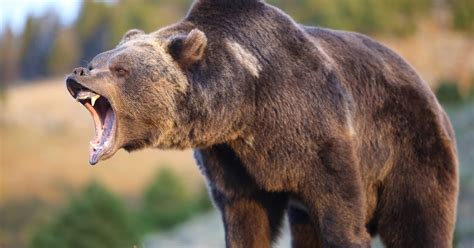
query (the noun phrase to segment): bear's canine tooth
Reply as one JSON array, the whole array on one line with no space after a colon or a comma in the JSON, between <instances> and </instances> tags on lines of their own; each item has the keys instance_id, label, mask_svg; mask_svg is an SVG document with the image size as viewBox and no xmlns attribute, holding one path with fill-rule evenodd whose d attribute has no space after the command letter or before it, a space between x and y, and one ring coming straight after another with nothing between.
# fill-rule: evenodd
<instances>
[{"instance_id":1,"label":"bear's canine tooth","mask_svg":"<svg viewBox=\"0 0 474 248\"><path fill-rule=\"evenodd\" d=\"M100 95L95 95L91 97L91 105L94 106L96 101L100 98Z\"/></svg>"}]
</instances>

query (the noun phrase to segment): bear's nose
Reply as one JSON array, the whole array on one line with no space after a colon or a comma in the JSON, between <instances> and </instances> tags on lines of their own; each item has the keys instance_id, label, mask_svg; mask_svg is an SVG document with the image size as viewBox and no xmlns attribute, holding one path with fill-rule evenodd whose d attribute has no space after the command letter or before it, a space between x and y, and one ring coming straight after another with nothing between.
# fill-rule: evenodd
<instances>
[{"instance_id":1,"label":"bear's nose","mask_svg":"<svg viewBox=\"0 0 474 248\"><path fill-rule=\"evenodd\" d=\"M89 75L89 70L83 67L77 67L79 68L75 68L73 71L73 74L76 76L85 76Z\"/></svg>"}]
</instances>

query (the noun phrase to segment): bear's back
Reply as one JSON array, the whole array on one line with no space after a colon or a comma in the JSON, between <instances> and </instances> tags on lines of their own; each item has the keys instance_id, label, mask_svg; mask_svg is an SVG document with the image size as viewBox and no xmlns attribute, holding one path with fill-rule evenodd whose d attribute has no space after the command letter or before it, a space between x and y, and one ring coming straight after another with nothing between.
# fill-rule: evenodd
<instances>
[{"instance_id":1,"label":"bear's back","mask_svg":"<svg viewBox=\"0 0 474 248\"><path fill-rule=\"evenodd\" d=\"M310 35L321 52L330 59L328 66L336 73L347 94L350 104L352 122L360 149L358 154L373 161L383 161L387 159L393 146L399 147L399 153L409 156L414 150L417 156L432 154L434 150L452 150L454 146L454 133L445 113L426 83L407 62L392 50L364 35L352 32L338 31L315 27L299 26ZM428 140L437 140L437 146L429 147L425 146Z\"/></svg>"}]
</instances>

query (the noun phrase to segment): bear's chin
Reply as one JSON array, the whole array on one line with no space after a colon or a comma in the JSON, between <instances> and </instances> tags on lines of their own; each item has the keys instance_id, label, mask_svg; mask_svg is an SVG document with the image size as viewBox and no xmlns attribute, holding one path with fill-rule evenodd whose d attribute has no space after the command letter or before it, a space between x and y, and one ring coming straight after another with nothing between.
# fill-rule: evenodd
<instances>
[{"instance_id":1,"label":"bear's chin","mask_svg":"<svg viewBox=\"0 0 474 248\"><path fill-rule=\"evenodd\" d=\"M141 150L147 147L147 144L144 142L136 141L133 141L126 143L122 148L128 152L131 152Z\"/></svg>"}]
</instances>

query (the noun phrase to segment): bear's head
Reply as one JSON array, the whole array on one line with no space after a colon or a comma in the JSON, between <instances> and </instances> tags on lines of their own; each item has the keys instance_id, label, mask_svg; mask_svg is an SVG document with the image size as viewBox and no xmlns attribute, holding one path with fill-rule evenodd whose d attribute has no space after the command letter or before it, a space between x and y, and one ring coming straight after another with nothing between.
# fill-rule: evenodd
<instances>
[{"instance_id":1,"label":"bear's head","mask_svg":"<svg viewBox=\"0 0 474 248\"><path fill-rule=\"evenodd\" d=\"M205 115L199 108L207 103L201 102L212 97L203 95L197 96L196 90L190 86L193 74L188 72L199 66L206 53L207 41L206 35L196 28L183 33L163 37L155 33L147 34L139 30L131 30L126 33L118 46L111 50L99 54L92 60L87 68L82 67L74 69L72 73L67 76L66 83L68 90L75 99L85 106L92 115L95 126L95 136L90 143L90 163L95 164L100 160L110 158L118 149L134 150L150 146L161 148L188 148L198 146L206 141L193 138L198 129L206 128L193 126L197 124L193 119L193 115Z\"/></svg>"}]
</instances>

